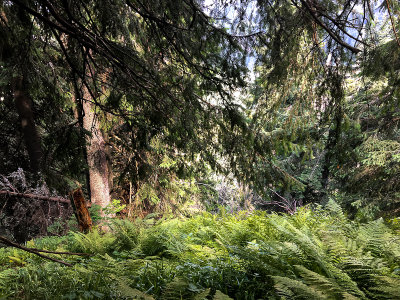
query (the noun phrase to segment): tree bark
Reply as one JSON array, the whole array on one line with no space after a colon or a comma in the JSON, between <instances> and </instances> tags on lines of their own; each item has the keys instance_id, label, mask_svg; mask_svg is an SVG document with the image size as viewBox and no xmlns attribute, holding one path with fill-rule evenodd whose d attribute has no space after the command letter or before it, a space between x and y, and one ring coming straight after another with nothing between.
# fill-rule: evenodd
<instances>
[{"instance_id":1,"label":"tree bark","mask_svg":"<svg viewBox=\"0 0 400 300\"><path fill-rule=\"evenodd\" d=\"M16 108L19 115L26 148L29 156L31 169L34 173L38 173L40 170L43 153L41 147L41 143L39 134L38 134L34 120L34 115L33 111L32 102L25 90L23 84L23 77L19 77L14 80L13 85L13 91Z\"/></svg>"},{"instance_id":2,"label":"tree bark","mask_svg":"<svg viewBox=\"0 0 400 300\"><path fill-rule=\"evenodd\" d=\"M89 213L83 194L82 190L83 189L79 188L71 192L71 203L74 207L74 211L78 222L79 229L80 231L85 233L89 232L92 228L92 220Z\"/></svg>"},{"instance_id":3,"label":"tree bark","mask_svg":"<svg viewBox=\"0 0 400 300\"><path fill-rule=\"evenodd\" d=\"M95 111L95 105L90 101L91 95L85 86L83 89L83 110L84 114L83 119L83 126L85 130L91 133L91 136L87 136L87 142L86 147L88 167L89 167L90 187L91 203L99 205L103 208L110 204L109 172L109 168L107 160L106 147L106 143L100 128L100 124Z\"/></svg>"},{"instance_id":4,"label":"tree bark","mask_svg":"<svg viewBox=\"0 0 400 300\"><path fill-rule=\"evenodd\" d=\"M335 110L334 128L329 129L328 138L325 148L326 152L322 168L321 179L322 192L324 199L327 194L326 190L328 187L330 172L331 165L335 155L335 149L340 140L340 138L342 131L343 111L342 102L344 95L342 83L342 79L339 75L335 73L332 77L331 82L332 85L330 89L331 96L334 100Z\"/></svg>"},{"instance_id":5,"label":"tree bark","mask_svg":"<svg viewBox=\"0 0 400 300\"><path fill-rule=\"evenodd\" d=\"M82 102L80 100L80 94L79 89L75 88L74 98L73 102L77 105L76 106L73 110L74 114L75 117L78 122L78 125L80 129L80 137L82 140L82 142L84 142L86 138L83 132L84 125L83 121L83 117L84 115ZM85 188L87 189L87 193L90 200L91 199L90 182L90 174L88 169L84 169L85 181ZM87 151L86 146L81 148L81 154L84 160L87 162Z\"/></svg>"}]
</instances>

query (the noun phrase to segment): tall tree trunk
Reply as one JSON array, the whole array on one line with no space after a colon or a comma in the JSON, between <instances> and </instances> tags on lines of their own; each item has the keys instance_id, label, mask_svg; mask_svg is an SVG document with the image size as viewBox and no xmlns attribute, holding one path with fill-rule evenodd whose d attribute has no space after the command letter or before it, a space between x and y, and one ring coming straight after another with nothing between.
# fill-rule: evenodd
<instances>
[{"instance_id":1,"label":"tall tree trunk","mask_svg":"<svg viewBox=\"0 0 400 300\"><path fill-rule=\"evenodd\" d=\"M80 131L79 135L82 142L83 142L87 139L86 138L83 132L84 125L83 121L83 117L84 115L82 102L80 100L80 93L78 89L79 88L75 88L74 98L73 101L76 105L77 106L73 108L73 112L75 117L78 121L78 125L80 129ZM84 169L85 181L85 186L87 190L88 195L88 199L91 199L90 182L90 174L88 169ZM81 148L81 154L83 159L87 162L87 151L86 146Z\"/></svg>"},{"instance_id":2,"label":"tall tree trunk","mask_svg":"<svg viewBox=\"0 0 400 300\"><path fill-rule=\"evenodd\" d=\"M340 112L335 117L335 127L330 129L329 131L327 143L325 149L326 152L323 165L321 177L321 185L323 190L323 194L326 195L326 190L328 187L329 177L330 173L330 169L335 153L334 153L336 145L338 144L340 138L341 130L342 114L340 108Z\"/></svg>"},{"instance_id":3,"label":"tall tree trunk","mask_svg":"<svg viewBox=\"0 0 400 300\"><path fill-rule=\"evenodd\" d=\"M325 156L322 169L321 178L322 194L323 198L326 198L331 166L332 162L335 157L336 153L335 154L336 147L339 142L342 131L343 111L343 100L344 96L343 85L343 78L339 75L337 69L336 72L331 74L330 85L331 83L330 92L331 96L333 100L333 105L335 105L335 111L334 128L331 128L329 131L327 143L325 147Z\"/></svg>"},{"instance_id":4,"label":"tall tree trunk","mask_svg":"<svg viewBox=\"0 0 400 300\"><path fill-rule=\"evenodd\" d=\"M87 137L87 143L86 147L89 170L91 203L99 205L103 208L110 204L109 172L106 150L106 143L100 128L100 124L95 111L95 105L90 101L91 95L85 86L83 89L83 110L84 114L83 119L83 125L84 129L91 133L91 136Z\"/></svg>"},{"instance_id":5,"label":"tall tree trunk","mask_svg":"<svg viewBox=\"0 0 400 300\"><path fill-rule=\"evenodd\" d=\"M34 116L31 99L28 96L23 84L23 77L19 77L14 80L13 85L13 91L16 108L19 115L20 120L25 143L30 160L31 169L34 173L38 173L40 170L41 162L43 155L41 147L41 143L39 134L38 134L34 120Z\"/></svg>"}]
</instances>

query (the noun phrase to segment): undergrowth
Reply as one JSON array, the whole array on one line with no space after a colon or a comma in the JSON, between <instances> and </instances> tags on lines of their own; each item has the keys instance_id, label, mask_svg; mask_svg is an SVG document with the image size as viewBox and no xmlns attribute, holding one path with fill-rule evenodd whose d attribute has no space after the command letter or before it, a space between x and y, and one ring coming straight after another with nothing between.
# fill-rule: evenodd
<instances>
[{"instance_id":1,"label":"undergrowth","mask_svg":"<svg viewBox=\"0 0 400 300\"><path fill-rule=\"evenodd\" d=\"M147 219L131 222L124 220L114 220L112 232L103 234L96 230L86 235L72 232L64 237L48 237L27 242L29 247L60 251L83 252L93 254L89 257L66 256L62 258L75 266L69 267L47 261L26 252L11 248L0 248L0 299L318 299L398 299L400 294L400 233L397 219L388 223L380 219L366 224L348 220L337 205L331 203L324 209L301 209L293 215L282 215L259 212L215 215L207 213L186 219L164 219L151 226Z\"/></svg>"}]
</instances>

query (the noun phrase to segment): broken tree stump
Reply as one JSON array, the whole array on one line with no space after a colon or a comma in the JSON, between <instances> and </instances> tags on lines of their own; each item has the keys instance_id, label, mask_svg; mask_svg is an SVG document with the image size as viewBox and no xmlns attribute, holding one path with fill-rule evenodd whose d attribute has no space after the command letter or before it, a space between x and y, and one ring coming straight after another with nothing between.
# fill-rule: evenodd
<instances>
[{"instance_id":1,"label":"broken tree stump","mask_svg":"<svg viewBox=\"0 0 400 300\"><path fill-rule=\"evenodd\" d=\"M79 229L80 231L85 233L89 232L92 228L92 222L84 197L83 193L81 188L78 188L70 193L71 203L74 209L74 212L78 223Z\"/></svg>"}]
</instances>

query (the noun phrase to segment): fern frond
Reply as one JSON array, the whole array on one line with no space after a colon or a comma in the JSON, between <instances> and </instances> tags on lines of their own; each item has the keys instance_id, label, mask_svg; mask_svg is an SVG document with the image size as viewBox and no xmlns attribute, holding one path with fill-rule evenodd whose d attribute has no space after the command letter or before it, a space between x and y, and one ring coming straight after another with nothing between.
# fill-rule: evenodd
<instances>
[{"instance_id":1,"label":"fern frond","mask_svg":"<svg viewBox=\"0 0 400 300\"><path fill-rule=\"evenodd\" d=\"M376 291L378 293L376 294L379 298L388 299L399 299L400 297L400 278L396 278L387 276L375 276L374 278L376 286L369 289L372 291Z\"/></svg>"},{"instance_id":2,"label":"fern frond","mask_svg":"<svg viewBox=\"0 0 400 300\"><path fill-rule=\"evenodd\" d=\"M282 297L287 297L287 299L298 299L319 300L328 299L326 300L333 299L326 296L319 291L312 287L308 286L302 282L298 280L291 279L287 277L273 276L273 281L274 279L275 284L274 286L278 295Z\"/></svg>"},{"instance_id":3,"label":"fern frond","mask_svg":"<svg viewBox=\"0 0 400 300\"><path fill-rule=\"evenodd\" d=\"M309 270L303 266L297 265L295 266L296 270L300 273L300 275L305 283L310 286L320 291L325 294L339 296L342 294L340 286L333 280L326 277L322 275Z\"/></svg>"},{"instance_id":4,"label":"fern frond","mask_svg":"<svg viewBox=\"0 0 400 300\"><path fill-rule=\"evenodd\" d=\"M94 230L86 234L78 232L74 232L70 233L71 237L71 241L69 245L69 250L73 252L80 252L96 254L104 254L112 248L115 243L115 238L111 233L101 234L98 230Z\"/></svg>"},{"instance_id":5,"label":"fern frond","mask_svg":"<svg viewBox=\"0 0 400 300\"><path fill-rule=\"evenodd\" d=\"M126 284L122 280L118 280L118 293L119 291L121 297L129 299L148 300L154 300L154 298L152 296L148 295L145 293L140 291L140 290L132 288Z\"/></svg>"},{"instance_id":6,"label":"fern frond","mask_svg":"<svg viewBox=\"0 0 400 300\"><path fill-rule=\"evenodd\" d=\"M281 225L272 220L271 222L283 237L291 242L296 244L301 250L304 254L306 258L306 261L310 263L314 269L319 269L323 271L326 275L330 276L329 271L326 267L326 259L325 254L322 248L322 242L318 238L318 237L311 232L306 230L307 229L300 230L284 220Z\"/></svg>"},{"instance_id":7,"label":"fern frond","mask_svg":"<svg viewBox=\"0 0 400 300\"><path fill-rule=\"evenodd\" d=\"M174 280L166 285L162 293L161 298L163 300L167 300L186 299L190 299L193 295L193 293L188 289L189 285L184 279L176 277Z\"/></svg>"},{"instance_id":8,"label":"fern frond","mask_svg":"<svg viewBox=\"0 0 400 300\"><path fill-rule=\"evenodd\" d=\"M390 235L388 227L384 223L382 219L378 219L378 220L368 223L362 226L359 231L357 238L357 240L365 244L365 250L371 252L375 256L381 256L386 250L387 252L386 245L387 247L388 238Z\"/></svg>"},{"instance_id":9,"label":"fern frond","mask_svg":"<svg viewBox=\"0 0 400 300\"><path fill-rule=\"evenodd\" d=\"M193 300L210 300L208 299L217 300L233 300L232 298L218 290L216 290L214 295L212 295L212 292L210 288L209 288L204 291L194 296Z\"/></svg>"},{"instance_id":10,"label":"fern frond","mask_svg":"<svg viewBox=\"0 0 400 300\"><path fill-rule=\"evenodd\" d=\"M330 198L328 202L325 206L325 209L332 215L340 219L345 219L345 216L342 209L338 203L331 199Z\"/></svg>"},{"instance_id":11,"label":"fern frond","mask_svg":"<svg viewBox=\"0 0 400 300\"><path fill-rule=\"evenodd\" d=\"M211 292L211 289L209 288L200 293L194 296L193 300L208 300L208 297Z\"/></svg>"},{"instance_id":12,"label":"fern frond","mask_svg":"<svg viewBox=\"0 0 400 300\"><path fill-rule=\"evenodd\" d=\"M137 223L138 222L134 223L124 219L115 219L112 223L112 229L116 238L117 246L116 248L120 250L123 249L130 250L137 246L138 242L138 238L140 234L140 228Z\"/></svg>"},{"instance_id":13,"label":"fern frond","mask_svg":"<svg viewBox=\"0 0 400 300\"><path fill-rule=\"evenodd\" d=\"M320 274L314 272L307 269L303 266L294 266L299 273L305 283L309 286L319 291L325 295L329 295L329 297L333 297L335 299L356 299L365 298L365 295L359 290L354 282L349 283L349 281L343 279L347 274L342 274L338 279L334 278L328 278ZM342 286L345 285L345 287Z\"/></svg>"},{"instance_id":14,"label":"fern frond","mask_svg":"<svg viewBox=\"0 0 400 300\"><path fill-rule=\"evenodd\" d=\"M356 296L359 299L366 299L366 296L355 281L345 272L337 267L333 265L329 264L328 267L330 270L331 275L332 273L332 277L345 293L343 293L343 297L345 297L347 292L350 295L346 297Z\"/></svg>"}]
</instances>

